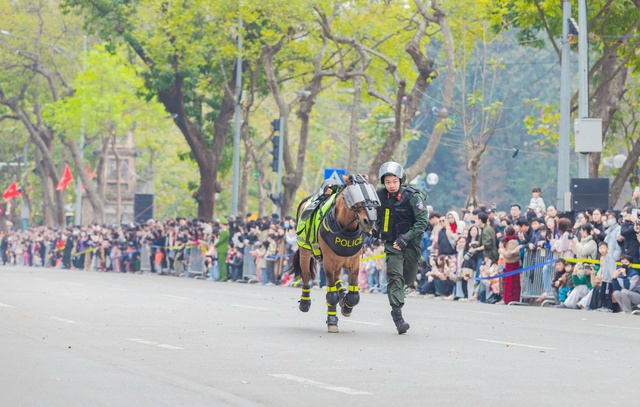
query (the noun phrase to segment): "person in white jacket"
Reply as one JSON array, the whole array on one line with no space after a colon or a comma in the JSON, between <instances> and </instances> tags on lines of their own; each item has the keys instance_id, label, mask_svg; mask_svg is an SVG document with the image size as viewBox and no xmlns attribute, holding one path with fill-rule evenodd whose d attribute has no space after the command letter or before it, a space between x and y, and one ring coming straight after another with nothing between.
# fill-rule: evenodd
<instances>
[{"instance_id":1,"label":"person in white jacket","mask_svg":"<svg viewBox=\"0 0 640 407\"><path fill-rule=\"evenodd\" d=\"M614 261L618 261L622 253L622 249L617 241L618 236L620 236L621 226L618 222L618 215L614 212L609 212L607 218L603 223L603 225L605 228L604 232L606 236L603 241L607 243L609 249L609 253Z\"/></svg>"}]
</instances>

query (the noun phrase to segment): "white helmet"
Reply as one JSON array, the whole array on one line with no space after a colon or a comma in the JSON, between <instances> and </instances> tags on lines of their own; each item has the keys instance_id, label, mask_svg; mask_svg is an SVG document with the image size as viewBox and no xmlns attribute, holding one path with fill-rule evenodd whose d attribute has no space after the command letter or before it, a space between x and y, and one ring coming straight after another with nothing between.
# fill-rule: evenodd
<instances>
[{"instance_id":1,"label":"white helmet","mask_svg":"<svg viewBox=\"0 0 640 407\"><path fill-rule=\"evenodd\" d=\"M400 179L404 185L405 179L405 174L402 166L398 162L390 161L383 164L380 168L379 172L379 176L380 182L384 184L384 177L387 175L394 175Z\"/></svg>"}]
</instances>

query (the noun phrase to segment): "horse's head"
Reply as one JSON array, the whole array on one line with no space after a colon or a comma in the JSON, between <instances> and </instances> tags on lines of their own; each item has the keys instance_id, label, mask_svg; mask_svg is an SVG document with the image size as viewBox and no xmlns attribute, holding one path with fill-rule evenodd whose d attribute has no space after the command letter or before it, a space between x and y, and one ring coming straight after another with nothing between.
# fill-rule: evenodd
<instances>
[{"instance_id":1,"label":"horse's head","mask_svg":"<svg viewBox=\"0 0 640 407\"><path fill-rule=\"evenodd\" d=\"M378 196L374 187L369 184L365 175L356 174L342 177L345 183L345 187L342 193L344 205L355 212L356 219L360 227L363 232L369 234L375 226L377 219L377 213L376 208L381 205Z\"/></svg>"}]
</instances>

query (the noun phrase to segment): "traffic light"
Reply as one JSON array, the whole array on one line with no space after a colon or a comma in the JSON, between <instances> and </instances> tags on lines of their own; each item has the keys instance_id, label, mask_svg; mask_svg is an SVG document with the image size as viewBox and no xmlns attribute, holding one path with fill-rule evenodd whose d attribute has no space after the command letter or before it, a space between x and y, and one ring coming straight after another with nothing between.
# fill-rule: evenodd
<instances>
[{"instance_id":1,"label":"traffic light","mask_svg":"<svg viewBox=\"0 0 640 407\"><path fill-rule=\"evenodd\" d=\"M271 139L271 143L272 141L273 148L271 153L273 158L272 157L271 167L274 172L278 172L279 154L279 147L280 137L278 136L272 136Z\"/></svg>"},{"instance_id":2,"label":"traffic light","mask_svg":"<svg viewBox=\"0 0 640 407\"><path fill-rule=\"evenodd\" d=\"M277 193L269 193L268 196L268 198L272 200L275 205L280 206L282 205L282 195Z\"/></svg>"},{"instance_id":3,"label":"traffic light","mask_svg":"<svg viewBox=\"0 0 640 407\"><path fill-rule=\"evenodd\" d=\"M280 119L275 119L271 121L271 125L274 132L279 132L280 130Z\"/></svg>"}]
</instances>

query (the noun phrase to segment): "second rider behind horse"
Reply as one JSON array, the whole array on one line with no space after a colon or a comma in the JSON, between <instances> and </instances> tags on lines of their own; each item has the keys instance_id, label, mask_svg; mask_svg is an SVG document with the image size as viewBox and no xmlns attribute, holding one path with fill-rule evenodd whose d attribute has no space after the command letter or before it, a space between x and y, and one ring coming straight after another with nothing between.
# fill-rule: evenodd
<instances>
[{"instance_id":1,"label":"second rider behind horse","mask_svg":"<svg viewBox=\"0 0 640 407\"><path fill-rule=\"evenodd\" d=\"M416 278L418 263L421 257L421 241L424 231L428 225L428 211L426 207L424 194L410 186L403 185L406 179L402 165L391 161L382 165L379 171L379 178L384 187L377 190L378 195L381 205L378 209L378 223L376 228L385 248L388 281L387 290L389 302L392 309L391 314L399 334L404 334L411 326L403 319L402 312L406 284L413 284Z\"/></svg>"}]
</instances>

